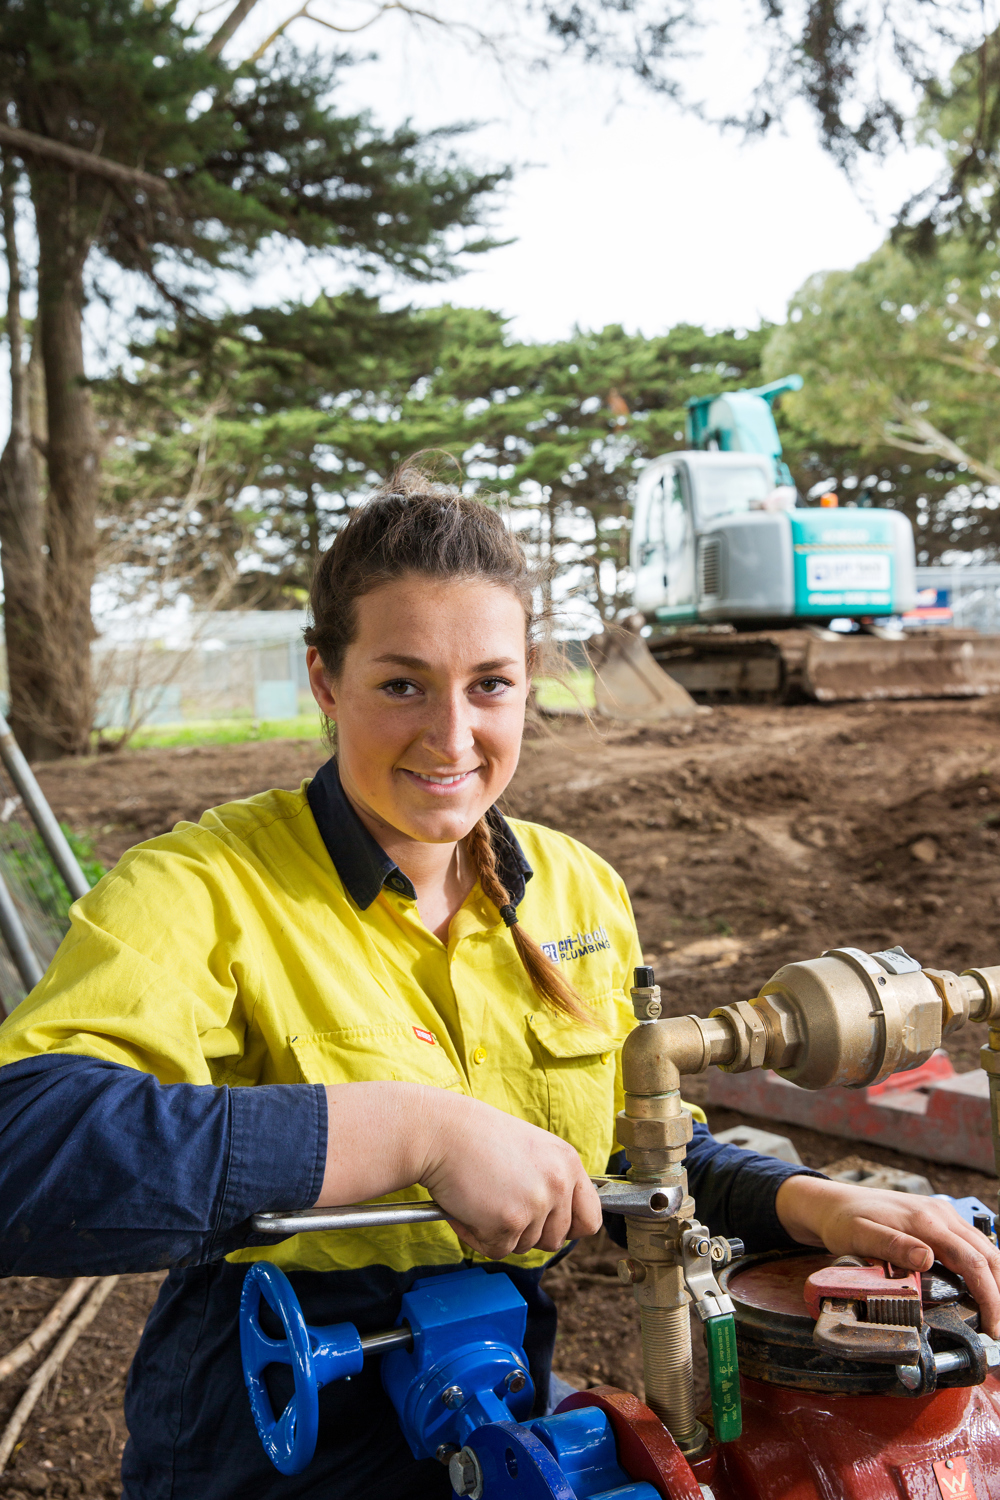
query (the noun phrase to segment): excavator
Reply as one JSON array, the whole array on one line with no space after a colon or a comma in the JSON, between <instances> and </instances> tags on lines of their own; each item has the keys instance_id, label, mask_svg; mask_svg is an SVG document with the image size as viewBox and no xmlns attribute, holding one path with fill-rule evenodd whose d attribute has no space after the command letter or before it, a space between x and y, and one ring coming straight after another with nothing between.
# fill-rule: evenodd
<instances>
[{"instance_id":1,"label":"excavator","mask_svg":"<svg viewBox=\"0 0 1000 1500\"><path fill-rule=\"evenodd\" d=\"M1000 692L1000 637L949 628L903 629L900 618L916 604L914 537L905 515L887 508L840 506L835 492L822 496L818 505L802 505L785 461L772 407L779 395L802 388L802 377L793 375L761 387L696 398L687 403L687 448L657 457L645 467L636 485L631 546L634 614L587 645L597 673L597 708L609 716L656 720L695 713L697 701L820 701L968 696Z\"/></svg>"}]
</instances>

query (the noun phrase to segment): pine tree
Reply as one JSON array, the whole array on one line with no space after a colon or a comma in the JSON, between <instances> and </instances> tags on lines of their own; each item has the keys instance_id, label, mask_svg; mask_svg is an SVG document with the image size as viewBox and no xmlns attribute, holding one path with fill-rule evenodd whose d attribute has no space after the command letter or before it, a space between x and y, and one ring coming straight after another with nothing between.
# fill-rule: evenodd
<instances>
[{"instance_id":1,"label":"pine tree","mask_svg":"<svg viewBox=\"0 0 1000 1500\"><path fill-rule=\"evenodd\" d=\"M331 103L337 72L348 60L303 58L287 47L268 62L232 68L176 19L174 6L135 0L26 0L5 6L0 34L0 97L7 101L0 138L8 168L20 161L27 178L38 245L38 313L35 335L44 368L47 433L42 440L48 491L36 528L45 548L34 600L21 611L24 591L6 579L8 649L16 733L31 755L54 755L86 749L92 718L90 594L95 572L97 510L105 442L85 369L83 332L88 260L95 254L147 279L162 300L181 312L195 305L208 271L246 267L263 244L279 242L334 254L359 272L383 268L424 281L450 274L457 254L485 249L490 243L477 227L486 198L503 174L471 172L454 159L446 131L424 138L407 126L385 134L365 115L341 116ZM6 513L25 502L11 497L8 462ZM5 573L18 562L9 547L4 556ZM31 613L45 622L39 641Z\"/></svg>"}]
</instances>

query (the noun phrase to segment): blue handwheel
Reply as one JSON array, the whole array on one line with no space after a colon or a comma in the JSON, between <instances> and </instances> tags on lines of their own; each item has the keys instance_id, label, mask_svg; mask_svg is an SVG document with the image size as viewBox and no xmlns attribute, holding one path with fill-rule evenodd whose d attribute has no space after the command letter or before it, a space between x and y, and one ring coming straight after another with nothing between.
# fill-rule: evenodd
<instances>
[{"instance_id":1,"label":"blue handwheel","mask_svg":"<svg viewBox=\"0 0 1000 1500\"><path fill-rule=\"evenodd\" d=\"M314 1457L319 1427L318 1392L329 1381L359 1372L365 1359L356 1327L347 1323L312 1329L307 1325L294 1290L282 1271L266 1261L254 1262L244 1279L240 1310L240 1339L243 1369L253 1418L267 1456L279 1471L287 1476L304 1471ZM275 1418L263 1376L266 1366L277 1363L292 1366L295 1390L280 1417ZM260 1327L259 1317L261 1296L282 1323L285 1338L271 1339Z\"/></svg>"}]
</instances>

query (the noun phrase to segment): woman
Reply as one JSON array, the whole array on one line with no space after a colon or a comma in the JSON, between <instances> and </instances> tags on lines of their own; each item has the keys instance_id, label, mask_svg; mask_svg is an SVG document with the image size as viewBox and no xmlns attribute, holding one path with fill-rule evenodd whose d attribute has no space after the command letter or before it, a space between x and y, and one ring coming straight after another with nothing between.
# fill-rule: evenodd
<instances>
[{"instance_id":1,"label":"woman","mask_svg":"<svg viewBox=\"0 0 1000 1500\"><path fill-rule=\"evenodd\" d=\"M602 1213L588 1175L607 1168L621 1091L617 1047L632 1023L626 993L640 953L625 887L604 861L560 833L503 819L495 808L517 765L533 658L532 582L519 547L490 508L405 472L354 514L317 567L307 641L312 693L336 732L337 756L297 792L274 791L223 807L133 850L73 911L72 928L44 980L0 1030L0 1191L5 1223L0 1272L59 1275L170 1268L130 1373L124 1479L127 1500L447 1496L446 1471L411 1459L373 1366L322 1394L320 1448L307 1474L285 1479L270 1468L251 1425L238 1354L237 1303L247 1263L265 1256L287 1270L310 1322L356 1321L364 1333L391 1324L414 1277L480 1260L502 1264L529 1303L528 1355L543 1400L554 1341L554 1312L540 1285L541 1271L568 1239L597 1231ZM753 1246L799 1242L928 1266L933 1252L967 1277L992 1328L1000 1312L998 1253L946 1207L835 1184L800 1169L718 1145L700 1124L687 1162L700 1211L716 1232L738 1233ZM415 1194L415 1185L447 1207L452 1222L357 1234L307 1234L275 1245L250 1231L257 1211Z\"/></svg>"}]
</instances>

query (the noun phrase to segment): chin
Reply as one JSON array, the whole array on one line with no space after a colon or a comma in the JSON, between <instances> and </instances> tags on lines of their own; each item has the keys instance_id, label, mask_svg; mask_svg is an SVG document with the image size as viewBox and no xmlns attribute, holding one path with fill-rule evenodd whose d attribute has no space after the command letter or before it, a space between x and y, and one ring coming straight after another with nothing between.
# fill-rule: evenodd
<instances>
[{"instance_id":1,"label":"chin","mask_svg":"<svg viewBox=\"0 0 1000 1500\"><path fill-rule=\"evenodd\" d=\"M466 812L453 812L435 817L406 820L409 826L405 829L411 836L422 842L435 843L452 843L460 841L469 833L482 814L478 809L471 809Z\"/></svg>"}]
</instances>

